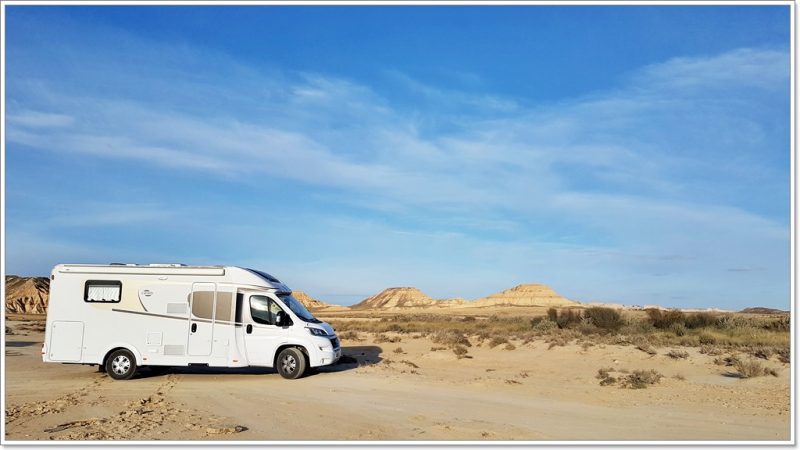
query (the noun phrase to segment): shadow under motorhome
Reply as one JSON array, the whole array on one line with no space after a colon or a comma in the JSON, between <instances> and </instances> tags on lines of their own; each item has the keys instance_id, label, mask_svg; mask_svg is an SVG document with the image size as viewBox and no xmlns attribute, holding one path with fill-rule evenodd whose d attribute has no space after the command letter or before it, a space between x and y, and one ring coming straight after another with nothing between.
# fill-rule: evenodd
<instances>
[{"instance_id":1,"label":"shadow under motorhome","mask_svg":"<svg viewBox=\"0 0 800 450\"><path fill-rule=\"evenodd\" d=\"M213 367L274 367L286 379L300 378L308 368L333 364L342 356L339 339L330 325L317 319L291 294L291 290L277 279L262 271L230 266L189 266L174 264L126 264L94 265L62 264L54 267L51 273L50 294L42 357L44 362L100 365L113 379L130 379L140 367L206 365Z\"/></svg>"}]
</instances>

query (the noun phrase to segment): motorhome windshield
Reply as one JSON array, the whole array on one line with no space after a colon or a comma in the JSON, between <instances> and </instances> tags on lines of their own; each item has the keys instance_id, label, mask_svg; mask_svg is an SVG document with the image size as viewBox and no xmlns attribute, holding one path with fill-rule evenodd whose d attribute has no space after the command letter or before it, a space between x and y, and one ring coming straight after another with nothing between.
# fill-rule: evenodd
<instances>
[{"instance_id":1,"label":"motorhome windshield","mask_svg":"<svg viewBox=\"0 0 800 450\"><path fill-rule=\"evenodd\" d=\"M282 293L278 293L279 297L283 302L288 307L302 320L313 323L320 323L321 321L315 318L305 307L301 302L296 299L290 294Z\"/></svg>"}]
</instances>

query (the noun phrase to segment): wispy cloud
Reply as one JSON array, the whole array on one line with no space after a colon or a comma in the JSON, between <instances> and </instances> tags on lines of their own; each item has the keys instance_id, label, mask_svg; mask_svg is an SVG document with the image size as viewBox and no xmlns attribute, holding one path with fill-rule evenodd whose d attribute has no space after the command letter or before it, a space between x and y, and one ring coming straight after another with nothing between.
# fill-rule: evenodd
<instances>
[{"instance_id":1,"label":"wispy cloud","mask_svg":"<svg viewBox=\"0 0 800 450\"><path fill-rule=\"evenodd\" d=\"M398 251L397 241L419 251L423 243L466 260L489 262L471 274L479 278L496 269L492 289L511 280L533 281L543 274L565 286L566 293L575 297L674 296L667 280L660 285L614 274L679 273L692 288L704 281L727 292L732 260L767 268L771 296L785 287L783 255L788 244L788 215L784 204L765 212L754 205L753 198L787 197L787 137L780 131L788 125L788 52L781 49L742 49L706 57L676 58L635 71L618 88L556 103L532 104L498 95L431 86L399 72L388 72L388 81L400 85L418 107L397 104L368 83L325 74L250 67L227 56L189 47L176 48L134 40L121 43L148 61L146 72L114 56L92 53L82 66L79 53L68 78L16 78L10 82L6 140L10 152L30 150L136 164L147 169L203 180L210 175L235 184L262 176L283 180L330 201L332 208L365 210L394 222L357 233L336 225L340 238L374 262L381 257L355 244L369 236L382 236L373 244L385 251ZM158 219L166 207L145 203L138 209L84 215L79 219L50 218L52 225L114 224ZM414 258L406 255L394 267L394 274L411 274ZM102 77L105 83L131 87L112 94L92 86ZM343 269L331 272L318 268L330 281L318 283L321 289L344 277ZM591 286L569 286L579 276L595 281ZM370 269L370 274L385 283L396 279ZM216 69L197 71L204 60L214 60ZM627 291L603 282L604 278L627 284ZM786 113L787 124L774 124L776 114ZM247 229L240 236L255 236L257 229ZM96 73L98 58L105 63L101 74ZM563 266L570 276L556 273Z\"/></svg>"}]
</instances>

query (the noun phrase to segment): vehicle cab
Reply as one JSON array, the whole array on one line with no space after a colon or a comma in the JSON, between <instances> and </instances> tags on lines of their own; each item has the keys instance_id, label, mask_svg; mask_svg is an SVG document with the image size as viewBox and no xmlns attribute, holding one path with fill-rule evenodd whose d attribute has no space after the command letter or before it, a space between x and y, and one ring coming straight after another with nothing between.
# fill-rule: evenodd
<instances>
[{"instance_id":1,"label":"vehicle cab","mask_svg":"<svg viewBox=\"0 0 800 450\"><path fill-rule=\"evenodd\" d=\"M335 364L341 356L340 342L333 328L328 324L314 317L301 302L292 296L290 289L267 274L250 269L269 282L269 289L243 290L237 295L239 306L237 310L242 316L236 318L236 322L242 325L244 346L249 366L275 367L283 377L292 379L301 377L307 368Z\"/></svg>"}]
</instances>

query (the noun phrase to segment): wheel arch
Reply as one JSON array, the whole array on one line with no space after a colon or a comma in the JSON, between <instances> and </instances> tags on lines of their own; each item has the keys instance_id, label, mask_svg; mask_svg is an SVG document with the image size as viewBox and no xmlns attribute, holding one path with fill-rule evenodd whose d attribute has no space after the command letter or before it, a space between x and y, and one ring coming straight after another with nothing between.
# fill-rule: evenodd
<instances>
[{"instance_id":1,"label":"wheel arch","mask_svg":"<svg viewBox=\"0 0 800 450\"><path fill-rule=\"evenodd\" d=\"M287 348L296 348L300 350L303 354L306 359L306 363L310 365L310 358L308 350L304 346L299 344L287 343L288 344L283 344L278 347L275 352L273 359L273 367L277 368L278 364L278 358L281 352Z\"/></svg>"},{"instance_id":2,"label":"wheel arch","mask_svg":"<svg viewBox=\"0 0 800 450\"><path fill-rule=\"evenodd\" d=\"M105 367L108 358L114 351L121 350L125 350L130 352L134 356L135 360L137 366L142 366L142 358L138 351L133 346L122 344L117 344L109 347L107 351L104 352L101 364L101 367Z\"/></svg>"}]
</instances>

